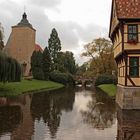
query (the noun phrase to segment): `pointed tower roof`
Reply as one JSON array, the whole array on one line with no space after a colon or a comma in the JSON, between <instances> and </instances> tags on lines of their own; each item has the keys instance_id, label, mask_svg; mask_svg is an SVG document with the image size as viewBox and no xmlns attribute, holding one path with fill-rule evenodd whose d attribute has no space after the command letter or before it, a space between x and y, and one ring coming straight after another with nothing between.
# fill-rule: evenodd
<instances>
[{"instance_id":1,"label":"pointed tower roof","mask_svg":"<svg viewBox=\"0 0 140 140\"><path fill-rule=\"evenodd\" d=\"M21 21L16 25L19 26L27 26L32 28L32 26L29 22L27 18L27 14L24 12L23 16L22 14L22 17Z\"/></svg>"}]
</instances>

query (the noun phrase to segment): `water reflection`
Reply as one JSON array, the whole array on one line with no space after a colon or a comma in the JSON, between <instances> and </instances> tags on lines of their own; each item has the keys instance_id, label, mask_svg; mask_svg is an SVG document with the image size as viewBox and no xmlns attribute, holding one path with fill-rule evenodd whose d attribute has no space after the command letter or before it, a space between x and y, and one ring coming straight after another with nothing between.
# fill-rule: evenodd
<instances>
[{"instance_id":1,"label":"water reflection","mask_svg":"<svg viewBox=\"0 0 140 140\"><path fill-rule=\"evenodd\" d=\"M118 119L118 130L117 139L115 140L140 140L140 110L121 110L119 107L118 109L117 117Z\"/></svg>"},{"instance_id":2,"label":"water reflection","mask_svg":"<svg viewBox=\"0 0 140 140\"><path fill-rule=\"evenodd\" d=\"M9 132L12 132L14 128L16 128L20 123L22 115L21 110L19 106L12 106L14 107L7 106L3 106L1 107L0 108L0 135L2 135Z\"/></svg>"},{"instance_id":3,"label":"water reflection","mask_svg":"<svg viewBox=\"0 0 140 140\"><path fill-rule=\"evenodd\" d=\"M116 114L115 103L112 99L107 96L102 92L98 89L96 89L96 94L93 94L92 96L92 100L88 102L87 107L89 108L85 111L81 111L83 118L84 122L85 122L91 125L92 127L103 130L103 129L111 127L114 123L115 125L116 118ZM95 97L96 95L96 99Z\"/></svg>"},{"instance_id":4,"label":"water reflection","mask_svg":"<svg viewBox=\"0 0 140 140\"><path fill-rule=\"evenodd\" d=\"M115 140L117 135L117 140L125 140L125 139L121 139L123 135L126 135L126 138L131 134L125 134L128 126L124 129L125 124L130 122L123 118L130 114L122 115L117 115L121 118L119 119L118 132L118 137L117 134L116 111L115 101L110 98L106 95L100 91L94 89L88 88L85 89L78 87L76 89L72 88L58 90L45 93L23 95L18 97L10 98L0 98L0 140L87 140L93 140L93 136L95 140ZM134 121L138 122L138 119ZM118 113L122 114L120 111Z\"/></svg>"},{"instance_id":5,"label":"water reflection","mask_svg":"<svg viewBox=\"0 0 140 140\"><path fill-rule=\"evenodd\" d=\"M5 137L5 140L8 133L9 137L6 139L15 140L23 140L40 139L44 139L44 134L38 138L36 138L35 133L36 133L35 126L36 124L40 125L42 122L48 126L48 130L51 138L56 138L56 134L59 126L60 126L62 111L68 112L72 110L75 97L75 94L74 89L62 89L62 90L50 92L31 95L31 94L27 95L23 95L18 97L10 98L0 98L0 139ZM41 127L39 128L43 130Z\"/></svg>"},{"instance_id":6,"label":"water reflection","mask_svg":"<svg viewBox=\"0 0 140 140\"><path fill-rule=\"evenodd\" d=\"M1 136L2 136L6 133L9 133L10 135L10 140L30 140L32 135L33 135L34 126L34 122L33 121L30 113L31 95L26 95L22 96L21 96L13 98L0 98L0 106L1 104L0 111L0 120L2 125L0 125L0 130L2 130L2 132Z\"/></svg>"},{"instance_id":7,"label":"water reflection","mask_svg":"<svg viewBox=\"0 0 140 140\"><path fill-rule=\"evenodd\" d=\"M67 89L67 92L65 89L61 89L63 90L55 91L55 93L51 91L47 94L34 94L32 99L31 108L32 116L35 121L35 119L40 120L42 118L45 124L47 124L48 127L50 132L51 138L56 138L56 134L59 126L60 126L61 117L62 113L63 110L67 112L71 111L73 109L73 105L75 96L75 93L73 89Z\"/></svg>"}]
</instances>

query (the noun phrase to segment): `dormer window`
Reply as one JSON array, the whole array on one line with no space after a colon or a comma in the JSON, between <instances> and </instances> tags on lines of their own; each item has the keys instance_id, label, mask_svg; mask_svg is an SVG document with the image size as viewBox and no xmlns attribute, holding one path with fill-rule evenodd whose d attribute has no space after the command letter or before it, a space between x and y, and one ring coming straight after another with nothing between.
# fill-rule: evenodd
<instances>
[{"instance_id":1,"label":"dormer window","mask_svg":"<svg viewBox=\"0 0 140 140\"><path fill-rule=\"evenodd\" d=\"M138 42L138 25L128 25L128 43L134 43L134 44Z\"/></svg>"}]
</instances>

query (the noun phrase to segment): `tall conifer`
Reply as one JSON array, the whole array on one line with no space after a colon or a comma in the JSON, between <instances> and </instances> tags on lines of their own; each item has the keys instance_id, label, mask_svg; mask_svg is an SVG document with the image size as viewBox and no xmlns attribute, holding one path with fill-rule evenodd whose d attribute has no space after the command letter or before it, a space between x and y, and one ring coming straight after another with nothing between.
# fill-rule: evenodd
<instances>
[{"instance_id":1,"label":"tall conifer","mask_svg":"<svg viewBox=\"0 0 140 140\"><path fill-rule=\"evenodd\" d=\"M45 79L48 80L50 71L51 71L51 59L49 51L47 47L46 47L43 52L43 60L42 58L43 70Z\"/></svg>"},{"instance_id":2,"label":"tall conifer","mask_svg":"<svg viewBox=\"0 0 140 140\"><path fill-rule=\"evenodd\" d=\"M41 67L43 67L42 62L42 60L43 56L41 51L36 52L38 51L34 51L31 57L31 68L33 76L35 79L43 80L44 78L43 68Z\"/></svg>"},{"instance_id":3,"label":"tall conifer","mask_svg":"<svg viewBox=\"0 0 140 140\"><path fill-rule=\"evenodd\" d=\"M52 32L50 36L50 38L48 42L48 51L49 49L51 59L54 66L54 68L57 64L58 51L59 53L61 50L61 43L57 32L55 28L54 29L53 27Z\"/></svg>"}]
</instances>

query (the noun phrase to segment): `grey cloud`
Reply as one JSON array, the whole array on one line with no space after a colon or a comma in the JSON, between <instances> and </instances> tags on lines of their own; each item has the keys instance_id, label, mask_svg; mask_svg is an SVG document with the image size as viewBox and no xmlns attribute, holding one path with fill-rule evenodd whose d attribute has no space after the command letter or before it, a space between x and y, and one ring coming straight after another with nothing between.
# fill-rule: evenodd
<instances>
[{"instance_id":1,"label":"grey cloud","mask_svg":"<svg viewBox=\"0 0 140 140\"><path fill-rule=\"evenodd\" d=\"M11 30L11 26L15 25L17 24L17 20L18 22L21 18L21 17L20 13L21 9L20 5L19 5L16 3L12 1L8 0L6 1L0 2L0 5L2 5L0 9L0 21L2 24L2 25L4 28L5 39L4 39L5 41L5 43L8 38Z\"/></svg>"},{"instance_id":2,"label":"grey cloud","mask_svg":"<svg viewBox=\"0 0 140 140\"><path fill-rule=\"evenodd\" d=\"M51 8L56 6L60 4L61 1L59 0L29 0L29 3L35 5L40 6L38 7L42 6L41 7Z\"/></svg>"},{"instance_id":3,"label":"grey cloud","mask_svg":"<svg viewBox=\"0 0 140 140\"><path fill-rule=\"evenodd\" d=\"M43 46L43 49L46 45L47 46L49 32L51 31L49 31L50 27L50 22L48 18L43 12L44 11L34 8L33 7L31 11L30 12L30 16L28 13L28 19L33 26L36 30L36 43L40 44L42 48Z\"/></svg>"},{"instance_id":4,"label":"grey cloud","mask_svg":"<svg viewBox=\"0 0 140 140\"><path fill-rule=\"evenodd\" d=\"M31 4L29 4L27 10L28 19L30 23L31 23L36 30L36 43L40 44L43 48L48 45L48 40L50 37L50 35L52 28L56 28L56 29L58 32L62 44L63 50L73 50L79 47L83 47L84 46L79 46L79 40L85 42L89 42L93 40L95 38L99 37L106 32L106 29L103 28L93 24L89 25L84 27L74 22L65 22L59 21L55 22L50 20L45 14L44 12L44 8L40 8ZM1 3L0 4L4 5L0 8L0 21L4 27L5 33L5 43L9 36L11 31L11 26L16 25L21 19L23 13L23 9L22 5L17 5L19 4L9 1L3 1L5 2ZM77 59L81 60L78 57L78 55L76 55ZM79 54L81 53L80 51Z\"/></svg>"},{"instance_id":5,"label":"grey cloud","mask_svg":"<svg viewBox=\"0 0 140 140\"><path fill-rule=\"evenodd\" d=\"M74 48L79 47L79 41L85 42L89 42L96 38L100 37L104 37L105 33L106 33L106 29L105 28L92 24L94 25L89 25L85 27L82 26L76 23L70 22L62 22L58 23L55 23L54 26L56 26L59 32L60 37L62 38L62 42L64 46L65 49L76 49Z\"/></svg>"},{"instance_id":6,"label":"grey cloud","mask_svg":"<svg viewBox=\"0 0 140 140\"><path fill-rule=\"evenodd\" d=\"M79 38L76 33L75 30L74 26L77 26L76 22L75 24L71 22L57 22L53 24L55 25L54 26L57 30L59 35L62 42L62 45L65 50L68 49L69 49L69 50L74 48L79 46L78 45Z\"/></svg>"},{"instance_id":7,"label":"grey cloud","mask_svg":"<svg viewBox=\"0 0 140 140\"><path fill-rule=\"evenodd\" d=\"M77 30L79 35L84 42L89 42L96 38L100 37L104 37L102 36L106 33L106 29L97 25L91 24L87 25L87 26Z\"/></svg>"}]
</instances>

